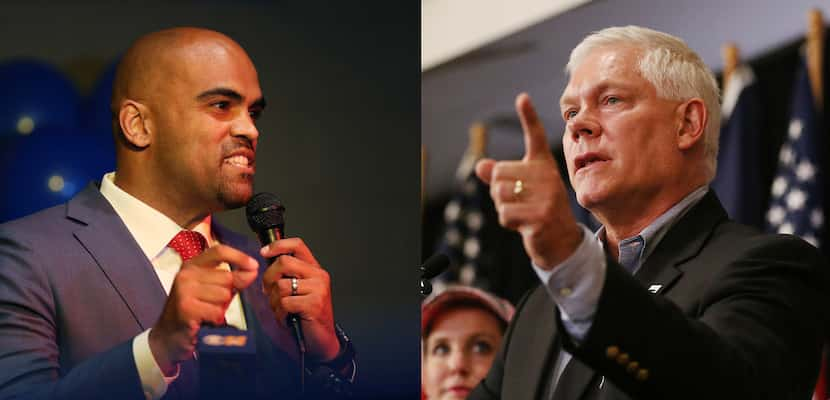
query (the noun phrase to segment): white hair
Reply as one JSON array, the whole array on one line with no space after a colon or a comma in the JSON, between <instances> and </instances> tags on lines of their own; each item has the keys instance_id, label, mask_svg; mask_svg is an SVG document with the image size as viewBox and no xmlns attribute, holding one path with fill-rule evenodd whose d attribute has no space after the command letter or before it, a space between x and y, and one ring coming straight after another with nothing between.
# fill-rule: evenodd
<instances>
[{"instance_id":1,"label":"white hair","mask_svg":"<svg viewBox=\"0 0 830 400\"><path fill-rule=\"evenodd\" d=\"M594 50L598 48L628 46L642 51L638 65L640 75L654 86L658 96L665 99L683 101L693 98L702 98L708 113L708 120L704 129L704 154L707 180L711 181L716 173L720 123L720 106L718 85L712 72L703 62L699 55L689 48L684 41L674 36L650 29L637 26L611 27L592 33L580 42L572 51L565 71L569 74Z\"/></svg>"}]
</instances>

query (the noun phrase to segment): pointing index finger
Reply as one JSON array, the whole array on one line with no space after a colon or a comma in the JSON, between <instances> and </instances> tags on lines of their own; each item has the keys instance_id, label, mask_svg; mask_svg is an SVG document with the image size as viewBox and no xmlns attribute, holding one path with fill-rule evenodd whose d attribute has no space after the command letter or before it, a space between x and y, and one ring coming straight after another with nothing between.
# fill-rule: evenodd
<instances>
[{"instance_id":1,"label":"pointing index finger","mask_svg":"<svg viewBox=\"0 0 830 400\"><path fill-rule=\"evenodd\" d=\"M250 270L256 271L259 265L257 261L245 253L239 250L229 246L220 244L209 248L202 253L191 260L191 263L204 268L214 268L223 262L227 263L234 266L239 269Z\"/></svg>"},{"instance_id":2,"label":"pointing index finger","mask_svg":"<svg viewBox=\"0 0 830 400\"><path fill-rule=\"evenodd\" d=\"M550 150L547 141L544 129L528 94L522 93L517 96L515 106L520 119L524 134L525 152L524 160L531 160L551 157Z\"/></svg>"}]
</instances>

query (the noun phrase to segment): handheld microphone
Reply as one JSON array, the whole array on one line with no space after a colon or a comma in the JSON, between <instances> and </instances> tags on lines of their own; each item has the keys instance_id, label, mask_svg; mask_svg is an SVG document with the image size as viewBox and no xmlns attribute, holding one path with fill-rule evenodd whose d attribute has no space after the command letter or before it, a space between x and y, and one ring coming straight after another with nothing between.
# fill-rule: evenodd
<instances>
[{"instance_id":1,"label":"handheld microphone","mask_svg":"<svg viewBox=\"0 0 830 400\"><path fill-rule=\"evenodd\" d=\"M284 231L285 221L284 216L285 208L274 194L262 192L253 196L249 201L246 207L246 215L249 226L257 235L261 244L264 246L276 241L284 238ZM306 347L298 314L288 314L287 319L288 324L292 329L295 338L297 342L301 360L301 382L304 387L304 360L306 351ZM274 262L279 255L268 259L269 264Z\"/></svg>"},{"instance_id":2,"label":"handheld microphone","mask_svg":"<svg viewBox=\"0 0 830 400\"><path fill-rule=\"evenodd\" d=\"M246 207L246 215L249 226L257 235L263 246L271 243L284 237L284 229L285 223L284 216L285 208L281 203L276 196L270 193L263 192L255 195L251 198ZM272 263L275 257L267 260Z\"/></svg>"}]
</instances>

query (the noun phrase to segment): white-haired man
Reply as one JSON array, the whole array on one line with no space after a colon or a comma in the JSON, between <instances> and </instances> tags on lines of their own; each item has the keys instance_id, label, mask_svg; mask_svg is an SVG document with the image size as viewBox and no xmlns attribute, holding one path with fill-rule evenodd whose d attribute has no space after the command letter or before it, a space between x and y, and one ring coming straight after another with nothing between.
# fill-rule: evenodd
<instances>
[{"instance_id":1,"label":"white-haired man","mask_svg":"<svg viewBox=\"0 0 830 400\"><path fill-rule=\"evenodd\" d=\"M491 371L469 398L538 399L809 399L817 373L825 316L827 279L817 250L794 236L764 235L730 221L708 184L715 175L719 123L718 90L711 72L683 40L638 26L608 28L588 36L573 51L566 70L571 77L559 103L567 127L562 140L570 179L581 205L589 209L604 226L595 234L576 223L569 209L564 186L546 142L544 131L526 93L518 96L515 104L525 132L526 156L520 161L483 160L476 166L479 177L489 184L502 224L521 233L524 246L542 283L522 300Z\"/></svg>"}]
</instances>

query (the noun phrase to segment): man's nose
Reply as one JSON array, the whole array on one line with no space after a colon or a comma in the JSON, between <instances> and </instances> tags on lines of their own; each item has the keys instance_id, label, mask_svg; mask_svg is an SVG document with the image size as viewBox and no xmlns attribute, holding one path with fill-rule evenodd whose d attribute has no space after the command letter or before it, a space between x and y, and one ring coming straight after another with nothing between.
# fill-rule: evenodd
<instances>
[{"instance_id":1,"label":"man's nose","mask_svg":"<svg viewBox=\"0 0 830 400\"><path fill-rule=\"evenodd\" d=\"M259 137L259 133L254 120L250 114L246 113L235 120L231 128L231 136L243 136L247 138L253 142Z\"/></svg>"},{"instance_id":2,"label":"man's nose","mask_svg":"<svg viewBox=\"0 0 830 400\"><path fill-rule=\"evenodd\" d=\"M578 113L569 119L566 125L568 131L573 141L577 142L580 138L587 137L597 137L601 135L601 126L591 111L592 110L583 110Z\"/></svg>"}]
</instances>

